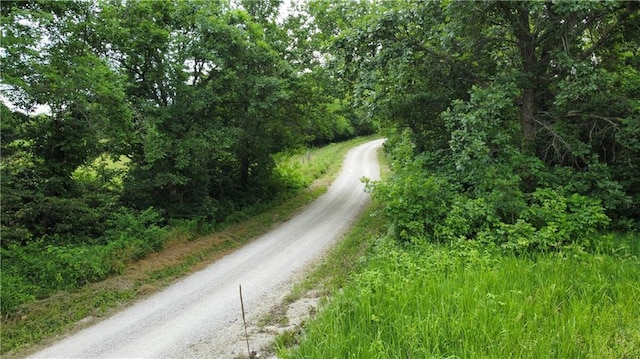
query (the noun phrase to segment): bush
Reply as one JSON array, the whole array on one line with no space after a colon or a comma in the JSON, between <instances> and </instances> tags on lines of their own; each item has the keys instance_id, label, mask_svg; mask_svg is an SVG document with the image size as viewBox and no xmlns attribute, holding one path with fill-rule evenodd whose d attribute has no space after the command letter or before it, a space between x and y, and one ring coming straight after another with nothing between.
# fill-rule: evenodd
<instances>
[{"instance_id":1,"label":"bush","mask_svg":"<svg viewBox=\"0 0 640 359\"><path fill-rule=\"evenodd\" d=\"M398 169L388 182L371 185L374 199L383 204L384 211L390 223L390 235L401 242L416 243L427 241L447 243L463 240L499 244L503 249L519 253L530 252L545 252L569 250L598 250L602 244L592 240L600 230L605 228L610 221L600 200L575 193L564 195L564 189L539 188L529 195L519 189L520 179L516 176L506 176L495 181L493 187L485 185L486 179L478 180L473 190L462 191L463 186L452 179L445 181L441 175L420 176L424 172L419 159ZM484 172L493 177L498 177L497 166L491 166Z\"/></svg>"},{"instance_id":2,"label":"bush","mask_svg":"<svg viewBox=\"0 0 640 359\"><path fill-rule=\"evenodd\" d=\"M387 182L368 186L373 191L373 198L383 204L385 214L390 222L390 231L392 236L404 242L420 242L437 238L435 234L437 226L445 219L451 203L452 194L446 183L437 177L433 176L422 176L420 162L416 161L411 165L398 170Z\"/></svg>"},{"instance_id":3,"label":"bush","mask_svg":"<svg viewBox=\"0 0 640 359\"><path fill-rule=\"evenodd\" d=\"M113 274L120 273L128 262L142 258L152 252L160 249L166 238L166 230L159 225L161 218L156 210L150 209L137 213L128 209L122 209L108 225L110 228L105 237L97 239L95 244L67 245L55 245L63 239L48 241L46 236L38 241L33 241L21 246L14 244L2 249L2 276L1 309L5 316L12 316L18 306L33 300L43 298L61 290L72 290L88 283L102 280Z\"/></svg>"},{"instance_id":4,"label":"bush","mask_svg":"<svg viewBox=\"0 0 640 359\"><path fill-rule=\"evenodd\" d=\"M142 258L148 254L161 249L166 239L167 230L160 225L163 219L158 211L152 208L139 212L126 208L122 208L120 212L110 224L111 228L106 233L107 242L117 247L128 246L131 250L130 254L132 259L138 259Z\"/></svg>"}]
</instances>

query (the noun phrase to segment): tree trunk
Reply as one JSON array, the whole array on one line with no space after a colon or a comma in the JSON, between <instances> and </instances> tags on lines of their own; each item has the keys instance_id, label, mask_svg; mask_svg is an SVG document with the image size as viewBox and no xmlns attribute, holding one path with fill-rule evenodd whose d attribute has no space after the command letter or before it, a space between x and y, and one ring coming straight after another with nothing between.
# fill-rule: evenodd
<instances>
[{"instance_id":1,"label":"tree trunk","mask_svg":"<svg viewBox=\"0 0 640 359\"><path fill-rule=\"evenodd\" d=\"M521 149L524 154L529 155L536 155L535 146L536 129L535 116L535 92L533 88L526 88L522 90L521 101L522 101L521 110L521 118L522 138Z\"/></svg>"},{"instance_id":2,"label":"tree trunk","mask_svg":"<svg viewBox=\"0 0 640 359\"><path fill-rule=\"evenodd\" d=\"M535 155L535 148L536 126L535 118L536 112L535 93L536 69L536 55L535 51L536 43L536 36L531 33L529 18L529 11L524 5L517 10L517 22L514 26L514 32L522 60L522 78L519 85L521 90L521 118L522 140L521 149L524 154L529 155Z\"/></svg>"}]
</instances>

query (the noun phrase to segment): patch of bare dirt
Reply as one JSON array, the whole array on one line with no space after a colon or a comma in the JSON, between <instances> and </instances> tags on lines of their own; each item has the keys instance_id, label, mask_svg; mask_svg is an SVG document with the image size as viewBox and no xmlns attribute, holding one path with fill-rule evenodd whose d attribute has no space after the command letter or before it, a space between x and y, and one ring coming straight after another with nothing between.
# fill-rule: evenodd
<instances>
[{"instance_id":1,"label":"patch of bare dirt","mask_svg":"<svg viewBox=\"0 0 640 359\"><path fill-rule=\"evenodd\" d=\"M250 352L247 352L247 342L245 337L237 338L235 345L234 353L231 353L234 359L259 358L276 359L274 343L278 336L282 336L286 342L285 345L295 345L303 331L305 323L314 317L318 312L321 306L325 301L325 297L321 291L315 290L311 290L292 302L284 300L279 304L273 306L265 317L254 323L248 323L247 331Z\"/></svg>"}]
</instances>

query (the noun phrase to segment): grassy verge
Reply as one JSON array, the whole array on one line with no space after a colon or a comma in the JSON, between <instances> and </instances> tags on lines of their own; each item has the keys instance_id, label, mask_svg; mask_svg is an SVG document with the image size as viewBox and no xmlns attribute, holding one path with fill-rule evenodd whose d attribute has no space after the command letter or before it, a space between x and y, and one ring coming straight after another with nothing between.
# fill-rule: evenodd
<instances>
[{"instance_id":1,"label":"grassy verge","mask_svg":"<svg viewBox=\"0 0 640 359\"><path fill-rule=\"evenodd\" d=\"M635 358L640 357L640 301L640 263L637 252L577 256L541 255L530 257L505 256L479 249L429 245L408 249L383 241L366 258L366 264L308 327L306 334L297 348L279 353L282 358L422 358L434 357L479 358ZM637 237L628 236L627 241L638 241Z\"/></svg>"},{"instance_id":2,"label":"grassy verge","mask_svg":"<svg viewBox=\"0 0 640 359\"><path fill-rule=\"evenodd\" d=\"M362 260L371 249L374 242L370 239L381 237L386 230L385 223L379 218L380 206L376 204L371 204L364 211L348 232L344 236L315 267L310 270L303 281L296 284L291 292L285 298L279 308L283 308L311 292L322 297L321 303L326 302L328 298L348 284L349 279L353 273L359 271L362 265ZM298 345L302 332L298 327L275 337L272 349L282 351ZM383 150L379 149L378 158L381 168L381 176L383 180L389 176L388 160L383 154ZM270 312L259 325L262 326L278 324L284 314L274 315Z\"/></svg>"},{"instance_id":3,"label":"grassy verge","mask_svg":"<svg viewBox=\"0 0 640 359\"><path fill-rule=\"evenodd\" d=\"M289 324L285 315L287 306L307 296L311 293L313 298L320 297L320 302L321 307L325 305L335 293L339 292L343 287L348 286L348 280L353 273L358 271L362 264L361 260L371 248L372 243L371 238L376 235L381 236L385 229L376 214L378 210L376 204L367 208L351 229L329 252L323 260L309 272L304 281L295 285L292 291L277 308L279 309L277 313L271 312L264 317L258 325L262 327L269 325L276 326L282 322ZM274 354L276 350L283 351L289 348L295 347L299 344L307 318L305 318L289 329L274 337L272 345L267 354Z\"/></svg>"},{"instance_id":4,"label":"grassy verge","mask_svg":"<svg viewBox=\"0 0 640 359\"><path fill-rule=\"evenodd\" d=\"M21 306L17 315L2 318L1 351L3 358L23 356L54 340L56 336L88 326L141 298L153 293L175 280L211 263L230 251L266 232L276 224L286 220L311 201L325 192L328 186L339 171L343 157L349 149L373 138L360 138L354 140L280 157L278 161L283 176L293 176L290 180L298 184L299 189L260 207L261 213L244 213L236 217L235 222L216 232L194 239L194 232L201 229L180 227L170 229L169 240L164 245L164 249L130 265L121 274L96 283L89 284L75 291L61 292L50 297Z\"/></svg>"}]
</instances>

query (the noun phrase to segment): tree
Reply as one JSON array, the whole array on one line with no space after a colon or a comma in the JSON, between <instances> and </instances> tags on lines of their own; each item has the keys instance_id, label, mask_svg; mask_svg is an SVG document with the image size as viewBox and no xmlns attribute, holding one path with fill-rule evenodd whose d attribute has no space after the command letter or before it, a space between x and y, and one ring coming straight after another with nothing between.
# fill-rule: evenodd
<instances>
[{"instance_id":1,"label":"tree","mask_svg":"<svg viewBox=\"0 0 640 359\"><path fill-rule=\"evenodd\" d=\"M381 4L366 17L338 35L341 59L352 74L354 96L383 118L395 164L412 170L398 171L396 188L415 188L406 183L418 176L434 175L452 186L438 187L453 193L448 196L452 210L443 219L446 229L432 228L431 236L447 232L446 238L464 237L476 238L483 229L504 228L532 218L523 218L542 188L551 188L555 196L588 196L610 216L637 218L637 184L627 169L638 170L638 152L630 136L637 133L637 21L640 9L636 3L526 2L451 2L435 3L395 2ZM408 206L415 204L411 193L396 192Z\"/></svg>"},{"instance_id":2,"label":"tree","mask_svg":"<svg viewBox=\"0 0 640 359\"><path fill-rule=\"evenodd\" d=\"M239 200L251 191L253 197L269 181L272 164L271 155L297 143L300 131L299 116L291 110L292 86L296 80L292 68L283 60L265 35L264 24L255 22L244 10L231 8L221 3L201 2L169 2L142 1L133 3L105 2L101 11L104 40L110 47L103 52L127 77L127 92L135 108L136 137L130 150L131 170L125 183L127 203L139 208L150 206L161 208L171 217L217 216L216 211L226 212L224 208L217 207L216 202ZM253 14L266 24L271 20Z\"/></svg>"},{"instance_id":3,"label":"tree","mask_svg":"<svg viewBox=\"0 0 640 359\"><path fill-rule=\"evenodd\" d=\"M3 218L8 218L10 228L3 228L3 233L18 228L22 235L8 238L8 244L14 239L19 242L36 239L46 234L57 236L55 240L80 240L99 234L103 229L100 210L108 211L109 199L88 195L73 177L73 173L81 166L91 164L96 157L106 152L117 157L123 137L127 133L131 114L124 95L121 79L106 62L91 51L95 33L88 25L96 20L93 4L85 2L52 3L48 2L24 3L3 3L2 12L3 35L2 52L3 70L0 82L4 84L3 95L23 112L30 112L32 108L43 107L50 109L48 113L32 117L10 112L5 107L3 119L13 126L11 140L2 143L3 151L9 150L10 155L3 158L3 168L7 174L3 179L3 192L9 193L6 203L3 195Z\"/></svg>"},{"instance_id":4,"label":"tree","mask_svg":"<svg viewBox=\"0 0 640 359\"><path fill-rule=\"evenodd\" d=\"M5 94L10 101L27 111L38 106L46 106L50 111L50 115L40 117L40 121L35 121L27 134L33 142L31 150L44 161L42 176L51 177L47 191L53 196L67 192L71 185L70 175L77 167L91 160L105 150L116 152L120 136L127 132L130 112L124 98L121 79L111 69L105 61L94 54L91 47L93 32L87 25L94 20L94 10L90 4L82 2L70 2L63 4L43 3L29 4L23 9L13 6L3 13L3 23L7 26L3 43L4 55L2 81L7 87Z\"/></svg>"}]
</instances>

